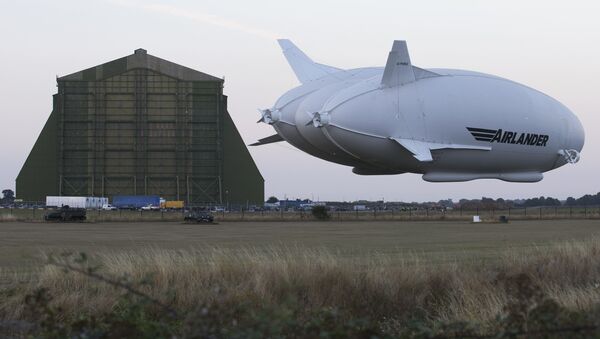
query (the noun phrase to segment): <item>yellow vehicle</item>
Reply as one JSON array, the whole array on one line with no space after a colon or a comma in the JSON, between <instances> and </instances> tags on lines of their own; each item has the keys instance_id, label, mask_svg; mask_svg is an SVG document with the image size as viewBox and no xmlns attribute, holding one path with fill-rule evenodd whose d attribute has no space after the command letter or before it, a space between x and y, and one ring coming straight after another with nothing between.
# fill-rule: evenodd
<instances>
[{"instance_id":1,"label":"yellow vehicle","mask_svg":"<svg viewBox=\"0 0 600 339\"><path fill-rule=\"evenodd\" d=\"M184 207L184 201L166 201L162 203L161 204L161 208L166 209L183 209Z\"/></svg>"}]
</instances>

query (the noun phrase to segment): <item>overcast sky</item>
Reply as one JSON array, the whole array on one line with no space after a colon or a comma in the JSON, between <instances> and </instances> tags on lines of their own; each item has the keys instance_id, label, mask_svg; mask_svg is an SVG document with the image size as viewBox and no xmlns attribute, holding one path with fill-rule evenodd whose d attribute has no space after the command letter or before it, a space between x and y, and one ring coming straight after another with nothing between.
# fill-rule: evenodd
<instances>
[{"instance_id":1,"label":"overcast sky","mask_svg":"<svg viewBox=\"0 0 600 339\"><path fill-rule=\"evenodd\" d=\"M52 109L52 94L56 93L56 78L130 54L137 48L145 48L151 54L225 79L225 92L229 97L229 110L246 144L274 133L270 126L256 123L259 108L271 107L278 97L298 83L276 43L275 38L290 38L316 61L341 68L384 65L393 39L407 40L413 64L422 67L460 68L494 74L531 86L559 100L579 116L587 133L580 163L546 173L542 183L518 184L492 180L482 180L464 183L426 183L416 174L367 177L353 175L350 168L314 158L282 142L250 150L265 180L266 195L335 200L378 199L410 201L424 201L455 198L554 196L561 199L600 191L600 135L600 1L349 1L304 0L300 1L160 1L95 0L89 1L3 1L0 10L0 188L14 188L15 179Z\"/></svg>"}]
</instances>

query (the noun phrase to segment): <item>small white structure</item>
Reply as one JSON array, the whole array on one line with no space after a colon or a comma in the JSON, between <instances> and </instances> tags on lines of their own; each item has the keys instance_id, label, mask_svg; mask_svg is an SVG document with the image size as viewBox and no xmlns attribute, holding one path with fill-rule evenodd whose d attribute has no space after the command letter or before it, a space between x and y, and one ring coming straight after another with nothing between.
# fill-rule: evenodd
<instances>
[{"instance_id":1,"label":"small white structure","mask_svg":"<svg viewBox=\"0 0 600 339\"><path fill-rule=\"evenodd\" d=\"M474 217L473 215L473 223L480 223L481 221L480 217L479 215L475 215Z\"/></svg>"}]
</instances>

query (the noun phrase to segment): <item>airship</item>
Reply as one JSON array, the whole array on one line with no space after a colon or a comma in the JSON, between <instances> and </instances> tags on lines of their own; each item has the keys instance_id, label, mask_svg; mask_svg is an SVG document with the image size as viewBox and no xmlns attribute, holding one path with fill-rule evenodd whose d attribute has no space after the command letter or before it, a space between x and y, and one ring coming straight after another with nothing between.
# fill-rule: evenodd
<instances>
[{"instance_id":1,"label":"airship","mask_svg":"<svg viewBox=\"0 0 600 339\"><path fill-rule=\"evenodd\" d=\"M353 173L360 175L392 175L406 173L422 174L422 179L431 182L458 182L479 179L497 179L509 182L537 182L543 179L543 173L567 164L578 163L584 143L584 129L577 117L564 105L540 91L501 77L472 71L452 69L424 69L412 65L406 42L399 40L394 41L385 66L350 69L341 69L315 62L288 39L277 40L289 64L301 84L283 94L272 107L260 110L260 122L271 125L277 134L259 140L254 146L284 141L311 155L333 163L352 167Z\"/></svg>"}]
</instances>

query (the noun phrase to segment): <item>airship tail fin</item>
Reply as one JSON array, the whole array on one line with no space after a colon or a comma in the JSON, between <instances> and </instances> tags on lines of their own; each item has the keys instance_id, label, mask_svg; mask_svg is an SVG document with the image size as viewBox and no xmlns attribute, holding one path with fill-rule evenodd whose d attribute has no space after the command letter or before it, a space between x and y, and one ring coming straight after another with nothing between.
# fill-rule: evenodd
<instances>
[{"instance_id":1,"label":"airship tail fin","mask_svg":"<svg viewBox=\"0 0 600 339\"><path fill-rule=\"evenodd\" d=\"M278 42L288 62L299 81L303 84L320 78L329 74L341 71L341 69L317 63L316 63L298 48L294 43L287 39L279 39Z\"/></svg>"},{"instance_id":2,"label":"airship tail fin","mask_svg":"<svg viewBox=\"0 0 600 339\"><path fill-rule=\"evenodd\" d=\"M278 134L276 134L271 136L260 139L256 142L252 144L248 145L251 146L259 146L267 144L279 142L285 140Z\"/></svg>"},{"instance_id":3,"label":"airship tail fin","mask_svg":"<svg viewBox=\"0 0 600 339\"><path fill-rule=\"evenodd\" d=\"M389 53L381 82L381 87L393 87L416 81L416 80L430 77L439 76L439 74L413 66L411 62L406 42L399 40L395 40L393 44L392 49Z\"/></svg>"},{"instance_id":4,"label":"airship tail fin","mask_svg":"<svg viewBox=\"0 0 600 339\"><path fill-rule=\"evenodd\" d=\"M381 83L384 87L392 87L415 81L415 76L408 51L406 41L394 40L392 49L389 53Z\"/></svg>"}]
</instances>

